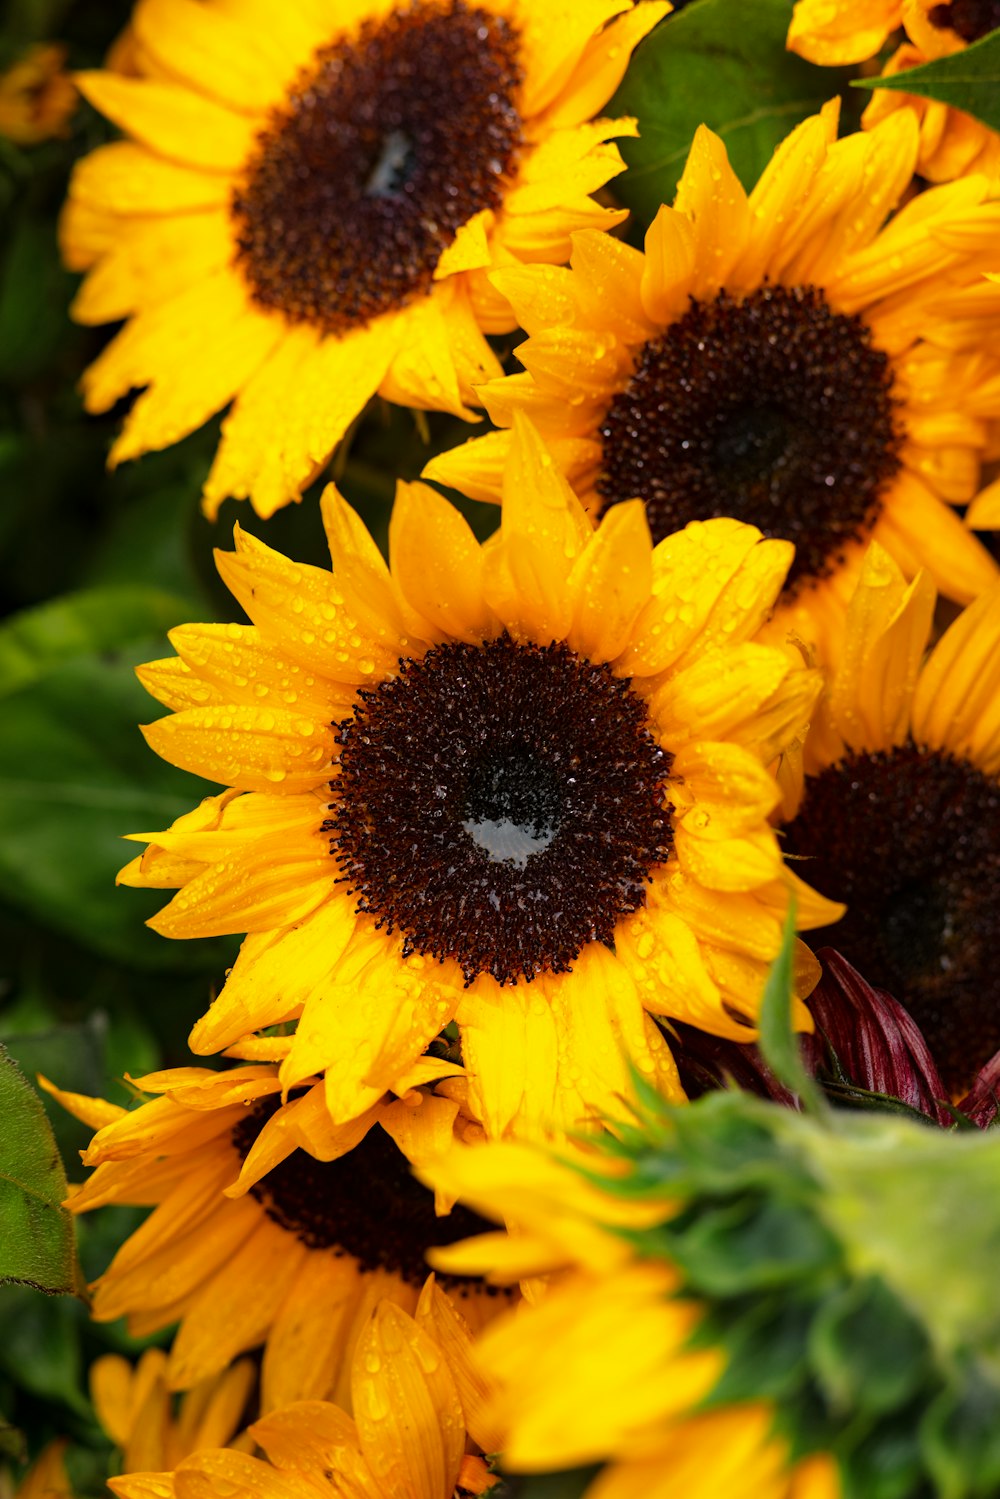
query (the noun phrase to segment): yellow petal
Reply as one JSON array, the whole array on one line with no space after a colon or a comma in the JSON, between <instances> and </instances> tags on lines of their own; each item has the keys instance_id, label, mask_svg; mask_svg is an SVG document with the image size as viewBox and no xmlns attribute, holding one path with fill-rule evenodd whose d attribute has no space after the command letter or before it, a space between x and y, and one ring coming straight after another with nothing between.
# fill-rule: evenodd
<instances>
[{"instance_id":1,"label":"yellow petal","mask_svg":"<svg viewBox=\"0 0 1000 1499\"><path fill-rule=\"evenodd\" d=\"M908 735L911 702L933 618L936 594L930 579L921 572L908 588L898 567L877 543L870 544L858 586L849 606L843 656L830 688L829 716L847 745L857 751L881 751L903 743Z\"/></svg>"},{"instance_id":2,"label":"yellow petal","mask_svg":"<svg viewBox=\"0 0 1000 1499\"><path fill-rule=\"evenodd\" d=\"M262 1366L262 1409L275 1411L297 1402L328 1399L341 1372L346 1343L345 1326L358 1291L358 1269L353 1257L318 1251L307 1254L277 1313L269 1333ZM277 1462L286 1455L277 1442L265 1441L253 1427L251 1431ZM313 1452L309 1438L301 1438L295 1467L303 1467ZM344 1421L353 1434L353 1422L344 1416Z\"/></svg>"},{"instance_id":3,"label":"yellow petal","mask_svg":"<svg viewBox=\"0 0 1000 1499\"><path fill-rule=\"evenodd\" d=\"M77 1118L95 1130L99 1130L123 1117L128 1111L123 1107L105 1100L59 1089L40 1073L36 1078L40 1087Z\"/></svg>"},{"instance_id":4,"label":"yellow petal","mask_svg":"<svg viewBox=\"0 0 1000 1499\"><path fill-rule=\"evenodd\" d=\"M454 1379L461 1403L465 1424L472 1438L485 1453L496 1452L503 1447L503 1433L498 1424L490 1419L487 1408L493 1393L492 1383L474 1361L472 1353L472 1337L467 1323L451 1300L440 1287L432 1274L428 1279L421 1293L415 1314L415 1321L442 1350Z\"/></svg>"},{"instance_id":5,"label":"yellow petal","mask_svg":"<svg viewBox=\"0 0 1000 1499\"><path fill-rule=\"evenodd\" d=\"M232 109L258 116L283 99L285 81L281 69L275 66L264 40L219 10L198 4L195 0L141 0L134 10L131 22L137 42L161 69Z\"/></svg>"},{"instance_id":6,"label":"yellow petal","mask_svg":"<svg viewBox=\"0 0 1000 1499\"><path fill-rule=\"evenodd\" d=\"M222 175L238 171L251 153L260 119L235 113L180 86L94 71L75 74L75 82L89 102L124 130L165 158Z\"/></svg>"},{"instance_id":7,"label":"yellow petal","mask_svg":"<svg viewBox=\"0 0 1000 1499\"><path fill-rule=\"evenodd\" d=\"M141 728L150 746L168 762L215 781L248 790L301 792L318 787L329 779L334 750L333 732L329 725L287 709L256 709L241 704L218 708L190 709Z\"/></svg>"},{"instance_id":8,"label":"yellow petal","mask_svg":"<svg viewBox=\"0 0 1000 1499\"><path fill-rule=\"evenodd\" d=\"M917 742L970 760L988 775L997 775L1000 760L1000 590L996 586L963 611L941 638L923 669L913 700L912 735Z\"/></svg>"},{"instance_id":9,"label":"yellow petal","mask_svg":"<svg viewBox=\"0 0 1000 1499\"><path fill-rule=\"evenodd\" d=\"M403 1070L412 1065L453 1015L458 991L442 979L442 966L415 954L404 962L398 952L399 941L375 930L372 923L364 922L335 967L327 963L317 975L317 992L307 1001L291 1051L280 1069L283 1086L290 1087L313 1074L323 1071L327 1105L334 1122L343 1123L374 1104Z\"/></svg>"},{"instance_id":10,"label":"yellow petal","mask_svg":"<svg viewBox=\"0 0 1000 1499\"><path fill-rule=\"evenodd\" d=\"M808 199L837 131L836 107L828 107L795 128L778 147L750 195L749 206L753 228L745 251L732 267L736 285L748 290L758 287L773 270L773 258L780 252L784 236L795 229L798 216Z\"/></svg>"},{"instance_id":11,"label":"yellow petal","mask_svg":"<svg viewBox=\"0 0 1000 1499\"><path fill-rule=\"evenodd\" d=\"M828 0L796 0L786 43L789 49L822 66L836 66L864 61L877 53L889 36L901 23L903 0L864 0L864 4L829 5Z\"/></svg>"},{"instance_id":12,"label":"yellow petal","mask_svg":"<svg viewBox=\"0 0 1000 1499\"><path fill-rule=\"evenodd\" d=\"M702 124L696 131L674 201L674 208L692 222L695 236L695 263L692 293L699 298L710 298L728 281L731 268L740 260L750 231L751 217L746 194L730 165L724 143Z\"/></svg>"},{"instance_id":13,"label":"yellow petal","mask_svg":"<svg viewBox=\"0 0 1000 1499\"><path fill-rule=\"evenodd\" d=\"M407 629L388 567L365 524L332 483L325 490L321 499L321 514L331 556L332 567L349 613L358 620L366 635L387 650L398 654Z\"/></svg>"},{"instance_id":14,"label":"yellow petal","mask_svg":"<svg viewBox=\"0 0 1000 1499\"><path fill-rule=\"evenodd\" d=\"M441 254L434 272L434 279L439 280L454 274L487 266L492 262L487 232L492 227L493 215L492 210L483 210L473 216L457 230L454 240Z\"/></svg>"},{"instance_id":15,"label":"yellow petal","mask_svg":"<svg viewBox=\"0 0 1000 1499\"><path fill-rule=\"evenodd\" d=\"M567 580L567 589L572 601L573 619L565 637L571 649L590 660L600 662L615 660L628 644L636 618L649 599L652 585L652 543L643 502L636 500L612 506L577 557Z\"/></svg>"},{"instance_id":16,"label":"yellow petal","mask_svg":"<svg viewBox=\"0 0 1000 1499\"><path fill-rule=\"evenodd\" d=\"M261 704L268 699L284 707L331 719L347 716L354 697L318 672L306 670L298 659L284 653L257 628L233 624L190 624L169 631L169 639L187 667L225 694L224 701ZM138 668L140 679L147 685L148 667Z\"/></svg>"},{"instance_id":17,"label":"yellow petal","mask_svg":"<svg viewBox=\"0 0 1000 1499\"><path fill-rule=\"evenodd\" d=\"M294 1473L284 1473L239 1450L197 1452L183 1461L174 1474L174 1499L233 1499L237 1495L242 1499L316 1499L315 1485Z\"/></svg>"},{"instance_id":18,"label":"yellow petal","mask_svg":"<svg viewBox=\"0 0 1000 1499\"><path fill-rule=\"evenodd\" d=\"M132 388L151 387L133 409L112 454L114 462L179 439L226 403L264 359L281 334L280 320L254 309L239 278L227 268L145 308L133 318L86 371L81 383L88 411L104 411Z\"/></svg>"},{"instance_id":19,"label":"yellow petal","mask_svg":"<svg viewBox=\"0 0 1000 1499\"><path fill-rule=\"evenodd\" d=\"M70 189L74 198L120 215L167 215L228 206L232 188L226 176L182 166L156 155L144 147L129 141L118 141L99 147L81 159L74 168Z\"/></svg>"},{"instance_id":20,"label":"yellow petal","mask_svg":"<svg viewBox=\"0 0 1000 1499\"><path fill-rule=\"evenodd\" d=\"M227 1258L224 1264L207 1279L193 1300L174 1341L170 1355L170 1380L172 1388L184 1388L225 1367L235 1356L263 1341L290 1283L308 1251L293 1237L262 1216L258 1226Z\"/></svg>"},{"instance_id":21,"label":"yellow petal","mask_svg":"<svg viewBox=\"0 0 1000 1499\"><path fill-rule=\"evenodd\" d=\"M532 425L518 415L504 478L503 504L499 545L488 555L483 587L489 606L516 639L546 644L565 637L573 613L567 584L572 565L592 531L585 514Z\"/></svg>"},{"instance_id":22,"label":"yellow petal","mask_svg":"<svg viewBox=\"0 0 1000 1499\"><path fill-rule=\"evenodd\" d=\"M237 528L235 553L216 552L216 564L225 583L266 638L310 670L351 685L392 674L409 643L403 638L384 644L364 632L361 621L348 609L346 597L330 572L310 565L294 563Z\"/></svg>"},{"instance_id":23,"label":"yellow petal","mask_svg":"<svg viewBox=\"0 0 1000 1499\"><path fill-rule=\"evenodd\" d=\"M249 1429L250 1434L277 1468L308 1470L336 1468L342 1449L357 1447L357 1431L354 1421L346 1412L327 1402L310 1399L288 1403L285 1409L277 1409L258 1420Z\"/></svg>"},{"instance_id":24,"label":"yellow petal","mask_svg":"<svg viewBox=\"0 0 1000 1499\"><path fill-rule=\"evenodd\" d=\"M641 285L642 305L648 317L659 324L667 324L682 315L687 309L695 280L698 247L692 220L684 213L665 205L660 207L646 235Z\"/></svg>"},{"instance_id":25,"label":"yellow petal","mask_svg":"<svg viewBox=\"0 0 1000 1499\"><path fill-rule=\"evenodd\" d=\"M546 109L545 124L554 128L576 125L593 117L614 92L624 75L634 48L672 8L666 0L645 0L609 23L589 41L561 94Z\"/></svg>"},{"instance_id":26,"label":"yellow petal","mask_svg":"<svg viewBox=\"0 0 1000 1499\"><path fill-rule=\"evenodd\" d=\"M288 329L269 360L248 380L223 425L222 440L205 487L204 504L211 518L227 495L250 499L257 513L266 518L297 495L327 458L378 387L399 344L398 319L384 316L342 338L321 338L309 327Z\"/></svg>"},{"instance_id":27,"label":"yellow petal","mask_svg":"<svg viewBox=\"0 0 1000 1499\"><path fill-rule=\"evenodd\" d=\"M248 936L218 998L190 1033L189 1045L196 1054L205 1055L218 1051L297 1012L311 997L322 989L357 925L354 904L350 899L337 896L321 905L310 918L297 927L264 936Z\"/></svg>"},{"instance_id":28,"label":"yellow petal","mask_svg":"<svg viewBox=\"0 0 1000 1499\"><path fill-rule=\"evenodd\" d=\"M389 530L390 556L393 577L410 605L445 638L476 644L494 634L495 625L482 593L482 552L462 513L426 484L399 484Z\"/></svg>"},{"instance_id":29,"label":"yellow petal","mask_svg":"<svg viewBox=\"0 0 1000 1499\"><path fill-rule=\"evenodd\" d=\"M396 1306L382 1302L356 1347L352 1380L352 1397L362 1450L382 1491L404 1499L425 1499L452 1494L464 1450L464 1422L456 1386L441 1351L431 1338Z\"/></svg>"}]
</instances>

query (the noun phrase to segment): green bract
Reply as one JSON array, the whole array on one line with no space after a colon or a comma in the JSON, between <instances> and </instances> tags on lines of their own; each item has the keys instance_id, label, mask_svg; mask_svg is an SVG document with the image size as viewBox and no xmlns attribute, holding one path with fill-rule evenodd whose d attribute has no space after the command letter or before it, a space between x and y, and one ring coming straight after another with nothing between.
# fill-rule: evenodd
<instances>
[{"instance_id":1,"label":"green bract","mask_svg":"<svg viewBox=\"0 0 1000 1499\"><path fill-rule=\"evenodd\" d=\"M683 1108L670 1107L647 1088L642 1119L607 1148L634 1168L609 1189L635 1198L668 1194L677 1204L673 1216L649 1230L625 1231L639 1256L672 1260L682 1269L684 1289L707 1307L697 1341L724 1347L728 1366L710 1404L771 1399L796 1457L817 1449L832 1452L842 1464L845 1499L985 1499L1000 1486L1000 1301L996 1294L996 1269L1000 1255L1000 1134L933 1130L916 1121L879 1114L821 1112L813 1117L732 1091L712 1093Z\"/></svg>"}]
</instances>

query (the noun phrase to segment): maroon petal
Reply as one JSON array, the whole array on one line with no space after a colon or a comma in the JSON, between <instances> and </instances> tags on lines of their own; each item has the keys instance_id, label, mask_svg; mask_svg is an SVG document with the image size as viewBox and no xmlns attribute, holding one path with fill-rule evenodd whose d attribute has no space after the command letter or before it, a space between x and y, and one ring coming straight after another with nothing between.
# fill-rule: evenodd
<instances>
[{"instance_id":1,"label":"maroon petal","mask_svg":"<svg viewBox=\"0 0 1000 1499\"><path fill-rule=\"evenodd\" d=\"M908 1011L885 991L872 987L837 951L826 947L818 951L824 974L807 1003L815 1018L818 1033L809 1046L815 1070L822 1070L827 1059L822 1056L822 1041L828 1044L832 1063L854 1087L893 1097L947 1127L954 1123L954 1116L946 1102L948 1094L923 1035Z\"/></svg>"},{"instance_id":2,"label":"maroon petal","mask_svg":"<svg viewBox=\"0 0 1000 1499\"><path fill-rule=\"evenodd\" d=\"M959 1112L980 1128L985 1129L994 1125L998 1111L998 1094L1000 1094L1000 1052L998 1052L979 1072L969 1092L957 1106Z\"/></svg>"}]
</instances>

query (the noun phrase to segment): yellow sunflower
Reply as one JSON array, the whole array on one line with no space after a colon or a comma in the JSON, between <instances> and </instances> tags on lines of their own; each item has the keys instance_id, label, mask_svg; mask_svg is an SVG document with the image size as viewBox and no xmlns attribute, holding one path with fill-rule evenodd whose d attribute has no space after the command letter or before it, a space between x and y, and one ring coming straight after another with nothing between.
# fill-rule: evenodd
<instances>
[{"instance_id":1,"label":"yellow sunflower","mask_svg":"<svg viewBox=\"0 0 1000 1499\"><path fill-rule=\"evenodd\" d=\"M252 1360L243 1359L199 1382L179 1399L173 1396L168 1384L168 1356L159 1348L146 1349L134 1366L118 1354L106 1354L95 1361L90 1370L90 1393L99 1422L121 1453L122 1472L173 1470L185 1457L206 1447L231 1446L252 1447L245 1437L236 1436L246 1419L247 1407L256 1385L256 1371Z\"/></svg>"},{"instance_id":2,"label":"yellow sunflower","mask_svg":"<svg viewBox=\"0 0 1000 1499\"><path fill-rule=\"evenodd\" d=\"M918 139L914 118L903 112L867 134L836 140L836 109L830 107L792 132L747 198L716 135L699 129L672 208L662 207L646 237L644 253L590 232L575 234L571 269L523 267L494 274L530 336L518 351L526 371L481 386L479 394L498 427L508 429L518 411L529 413L591 514L608 516L621 501L642 498L655 541L693 520L728 514L795 543L796 555L779 613L780 623L828 653L839 632L867 538L873 533L910 573L925 564L950 598L969 600L998 577L996 564L949 507L977 494L981 458L998 436L1000 364L996 344L1000 289L981 277L999 261L1000 203L989 202L985 180L928 192L884 222L911 181ZM511 433L504 429L439 455L425 475L484 499L496 499Z\"/></svg>"},{"instance_id":3,"label":"yellow sunflower","mask_svg":"<svg viewBox=\"0 0 1000 1499\"><path fill-rule=\"evenodd\" d=\"M781 587L793 549L733 520L712 520L652 546L641 503L616 507L596 532L528 423L511 450L500 532L481 548L458 511L427 487L401 485L390 530L391 570L354 513L331 487L322 502L335 570L293 564L238 529L235 554L218 554L219 569L254 625L190 625L171 634L179 656L139 670L148 689L176 712L143 730L164 759L230 785L166 831L134 835L150 847L121 874L126 884L181 888L151 925L167 937L249 932L223 991L190 1037L199 1055L221 1050L278 1021L298 1021L279 1076L286 1089L322 1072L332 1119L342 1123L367 1108L453 1019L458 1021L474 1111L489 1131L579 1128L632 1092L628 1059L676 1095L676 1068L649 1011L746 1038L794 883L767 820L778 794L767 765L803 733L819 679L753 639ZM799 889L801 924L832 920L837 910ZM802 993L816 980L811 957L803 953Z\"/></svg>"},{"instance_id":4,"label":"yellow sunflower","mask_svg":"<svg viewBox=\"0 0 1000 1499\"><path fill-rule=\"evenodd\" d=\"M506 1436L502 1465L513 1472L549 1471L599 1462L607 1464L586 1491L585 1499L713 1499L733 1491L757 1499L836 1499L839 1489L833 1465L821 1456L790 1470L786 1446L771 1435L774 1411L764 1404L725 1406L705 1414L691 1414L714 1388L726 1363L718 1349L690 1344L704 1310L697 1301L675 1297L680 1278L664 1259L641 1258L623 1231L652 1229L674 1210L660 1192L648 1189L639 1200L614 1196L599 1179L608 1166L602 1160L591 1180L520 1143L504 1142L459 1152L423 1168L424 1179L518 1228L515 1234L494 1233L432 1254L437 1263L470 1266L501 1283L520 1277L547 1277L547 1285L536 1283L534 1302L495 1322L476 1343L476 1358L497 1382L491 1412Z\"/></svg>"},{"instance_id":5,"label":"yellow sunflower","mask_svg":"<svg viewBox=\"0 0 1000 1499\"><path fill-rule=\"evenodd\" d=\"M1000 588L993 588L959 615L924 662L934 607L934 589L924 573L908 585L888 554L873 545L848 616L847 643L805 757L809 774L781 836L798 869L825 892L848 903L845 919L815 940L835 946L870 982L888 991L910 1010L925 1036L951 1097L960 1098L979 1070L1000 1048L1000 982L996 959L1000 930Z\"/></svg>"},{"instance_id":6,"label":"yellow sunflower","mask_svg":"<svg viewBox=\"0 0 1000 1499\"><path fill-rule=\"evenodd\" d=\"M32 145L53 137L68 135L70 118L78 103L77 89L64 70L66 49L58 44L47 43L33 46L0 76L0 135L20 145Z\"/></svg>"},{"instance_id":7,"label":"yellow sunflower","mask_svg":"<svg viewBox=\"0 0 1000 1499\"><path fill-rule=\"evenodd\" d=\"M398 1085L400 1097L382 1099L345 1129L332 1127L318 1085L281 1107L275 1066L245 1066L218 1073L198 1068L178 1068L138 1080L138 1087L156 1096L130 1112L103 1104L116 1115L98 1131L83 1160L97 1169L67 1202L75 1213L112 1203L154 1206L155 1210L126 1242L93 1288L93 1314L100 1322L126 1315L137 1337L179 1322L165 1374L169 1389L190 1389L218 1375L239 1353L264 1344L260 1397L263 1410L304 1398L349 1399L350 1357L374 1304L384 1297L412 1312L428 1274L424 1250L469 1232L470 1215L436 1198L410 1175L410 1165L477 1130L461 1106L462 1085L452 1064L427 1060ZM505 1299L475 1281L444 1281L463 1317L475 1328L491 1317ZM49 1089L76 1114L93 1119L93 1102ZM442 1073L452 1074L433 1091L421 1083Z\"/></svg>"},{"instance_id":8,"label":"yellow sunflower","mask_svg":"<svg viewBox=\"0 0 1000 1499\"><path fill-rule=\"evenodd\" d=\"M624 216L589 197L624 166L611 137L636 133L634 120L590 120L621 79L633 47L671 7L656 0L344 0L337 6L306 0L275 6L251 0L139 0L132 22L130 56L143 77L88 71L76 79L81 90L127 137L90 154L74 173L62 232L67 264L89 273L73 308L80 322L129 321L83 377L86 409L103 412L134 387L145 387L110 454L112 464L175 442L234 400L203 498L211 515L226 496L248 497L263 516L298 496L373 393L415 407L447 410L471 420L472 385L500 371L483 334L514 329L514 316L485 274L496 265L565 260L571 231L586 224L609 228Z\"/></svg>"},{"instance_id":9,"label":"yellow sunflower","mask_svg":"<svg viewBox=\"0 0 1000 1499\"><path fill-rule=\"evenodd\" d=\"M880 0L876 5L867 0L798 0L787 39L787 47L814 62L827 65L862 61L875 55L896 27L904 24L910 41L902 43L884 65L883 74L889 76L963 49L1000 26L1000 9L990 0ZM901 108L913 112L918 122L920 137L916 168L920 175L935 183L948 182L972 173L984 173L995 177L1000 169L1000 135L982 122L939 101L891 90L878 90L862 115L862 127L870 129Z\"/></svg>"},{"instance_id":10,"label":"yellow sunflower","mask_svg":"<svg viewBox=\"0 0 1000 1499\"><path fill-rule=\"evenodd\" d=\"M435 1289L431 1281L412 1316L386 1300L371 1309L350 1366L353 1418L335 1404L313 1401L294 1403L268 1415L249 1428L248 1436L269 1455L270 1463L234 1450L201 1450L184 1459L175 1472L146 1473L111 1479L109 1487L122 1499L202 1499L243 1494L269 1499L439 1499L487 1492L494 1482L476 1448L494 1440L494 1431L471 1414L466 1386L455 1375L455 1365L435 1319Z\"/></svg>"}]
</instances>

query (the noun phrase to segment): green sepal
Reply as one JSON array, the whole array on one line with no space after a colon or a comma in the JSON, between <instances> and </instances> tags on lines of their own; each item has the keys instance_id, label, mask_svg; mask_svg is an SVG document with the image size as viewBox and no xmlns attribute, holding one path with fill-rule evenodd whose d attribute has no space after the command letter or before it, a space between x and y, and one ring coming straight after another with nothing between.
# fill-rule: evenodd
<instances>
[{"instance_id":1,"label":"green sepal","mask_svg":"<svg viewBox=\"0 0 1000 1499\"><path fill-rule=\"evenodd\" d=\"M876 1413L898 1409L932 1377L930 1344L920 1325L878 1277L845 1282L838 1292L820 1303L810 1329L807 1345L809 1364L831 1409L847 1413L862 1407Z\"/></svg>"},{"instance_id":2,"label":"green sepal","mask_svg":"<svg viewBox=\"0 0 1000 1499\"><path fill-rule=\"evenodd\" d=\"M920 1441L927 1465L934 1478L941 1499L993 1499L1000 1489L1000 1386L979 1366L971 1362L962 1372L962 1377L940 1393L927 1410L920 1425Z\"/></svg>"}]
</instances>

